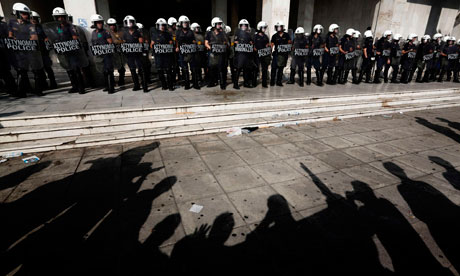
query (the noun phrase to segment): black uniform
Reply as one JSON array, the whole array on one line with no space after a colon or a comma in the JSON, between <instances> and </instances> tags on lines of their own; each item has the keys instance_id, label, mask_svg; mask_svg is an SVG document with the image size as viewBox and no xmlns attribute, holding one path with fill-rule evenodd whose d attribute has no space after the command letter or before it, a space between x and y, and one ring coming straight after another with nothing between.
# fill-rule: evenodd
<instances>
[{"instance_id":1,"label":"black uniform","mask_svg":"<svg viewBox=\"0 0 460 276\"><path fill-rule=\"evenodd\" d=\"M337 64L337 60L339 53L339 40L336 35L332 33L328 33L328 34L325 40L325 47L329 50L325 52L323 58L323 73L327 69L327 84L335 84L337 80L338 75ZM335 72L334 70L335 67Z\"/></svg>"},{"instance_id":2,"label":"black uniform","mask_svg":"<svg viewBox=\"0 0 460 276\"><path fill-rule=\"evenodd\" d=\"M409 76L409 82L411 81L413 76L415 72L416 69L417 71L416 82L421 82L422 80L422 76L425 65L424 60L423 62L424 51L425 45L428 43L424 42L421 42L417 47L414 65L412 69L411 73Z\"/></svg>"},{"instance_id":3,"label":"black uniform","mask_svg":"<svg viewBox=\"0 0 460 276\"><path fill-rule=\"evenodd\" d=\"M355 41L351 37L347 35L341 39L340 45L343 51L347 52L340 54L338 70L339 70L339 83L344 85L347 81L349 73L352 69L353 77L353 82L356 82L356 70L354 70L355 56L354 52L356 47Z\"/></svg>"},{"instance_id":4,"label":"black uniform","mask_svg":"<svg viewBox=\"0 0 460 276\"><path fill-rule=\"evenodd\" d=\"M317 85L321 86L323 77L321 67L321 62L320 58L324 55L324 43L322 37L318 34L313 33L309 38L309 54L307 62L307 84L311 83L311 68L314 66L317 80Z\"/></svg>"},{"instance_id":5,"label":"black uniform","mask_svg":"<svg viewBox=\"0 0 460 276\"><path fill-rule=\"evenodd\" d=\"M50 43L47 37L41 24L35 24L39 42L39 47L43 63L44 70L41 70L42 78L43 82L43 86L46 90L48 88L48 84L46 82L46 75L50 82L49 88L53 89L57 88L57 85L54 72L52 68L52 61L49 55L50 49Z\"/></svg>"},{"instance_id":6,"label":"black uniform","mask_svg":"<svg viewBox=\"0 0 460 276\"><path fill-rule=\"evenodd\" d=\"M114 88L115 84L114 75L113 54L111 53L98 55L95 51L93 51L95 64L97 71L102 72L104 76L105 89L110 93L114 93ZM109 46L115 46L109 44L108 39L111 39L111 34L104 29L97 29L92 32L91 42L93 47L102 46L108 47Z\"/></svg>"},{"instance_id":7,"label":"black uniform","mask_svg":"<svg viewBox=\"0 0 460 276\"><path fill-rule=\"evenodd\" d=\"M275 77L276 79L276 85L282 86L282 82L283 70L287 63L288 57L292 47L291 41L288 33L284 32L281 33L277 32L272 36L271 41L274 45L273 58L271 66L271 74L270 85L273 86L275 85Z\"/></svg>"},{"instance_id":8,"label":"black uniform","mask_svg":"<svg viewBox=\"0 0 460 276\"><path fill-rule=\"evenodd\" d=\"M196 68L198 72L198 79L200 82L203 81L202 73L201 70L205 71L204 72L205 77L205 81L209 81L208 69L207 62L208 58L207 57L207 51L205 45L205 38L202 33L199 33L195 32L194 35L195 35L195 39L197 43L197 48L198 50L196 58L197 64L196 63Z\"/></svg>"},{"instance_id":9,"label":"black uniform","mask_svg":"<svg viewBox=\"0 0 460 276\"><path fill-rule=\"evenodd\" d=\"M173 38L170 32L166 31L155 30L151 29L151 37L153 44L153 51L155 58L155 64L158 71L159 76L162 86L163 90L169 89L170 91L174 91L173 82L173 65L174 49Z\"/></svg>"},{"instance_id":10,"label":"black uniform","mask_svg":"<svg viewBox=\"0 0 460 276\"><path fill-rule=\"evenodd\" d=\"M144 91L148 91L147 84L147 79L144 75L143 65L142 60L142 52L133 52L129 53L126 53L127 60L128 66L130 69L134 85L133 91L140 90L138 72L141 77L142 86ZM140 44L139 39L143 37L140 32L136 29L131 29L125 28L123 32L122 38L125 43L131 43ZM141 45L139 47L143 48L145 46ZM136 71L137 68L137 73Z\"/></svg>"},{"instance_id":11,"label":"black uniform","mask_svg":"<svg viewBox=\"0 0 460 276\"><path fill-rule=\"evenodd\" d=\"M439 76L438 81L442 81L445 71L447 71L447 81L451 80L452 71L453 72L454 78L454 82L459 82L458 75L458 65L457 65L459 61L458 59L459 53L459 49L457 45L453 44L449 45L447 45L443 50L443 54L447 59L447 65L446 70L442 70Z\"/></svg>"},{"instance_id":12,"label":"black uniform","mask_svg":"<svg viewBox=\"0 0 460 276\"><path fill-rule=\"evenodd\" d=\"M428 42L424 47L423 52L423 60L425 64L425 72L423 76L422 82L429 82L430 75L433 74L434 68L434 54L435 46L432 42Z\"/></svg>"},{"instance_id":13,"label":"black uniform","mask_svg":"<svg viewBox=\"0 0 460 276\"><path fill-rule=\"evenodd\" d=\"M398 83L397 78L401 61L402 51L400 47L399 41L392 41L391 44L391 52L390 56L391 60L391 66L393 71L392 74L391 82L394 83Z\"/></svg>"},{"instance_id":14,"label":"black uniform","mask_svg":"<svg viewBox=\"0 0 460 276\"><path fill-rule=\"evenodd\" d=\"M401 83L403 83L407 84L409 81L409 77L414 66L416 55L417 47L412 41L408 41L403 47L403 51L406 52L402 57L401 60L402 68Z\"/></svg>"},{"instance_id":15,"label":"black uniform","mask_svg":"<svg viewBox=\"0 0 460 276\"><path fill-rule=\"evenodd\" d=\"M254 56L254 43L253 38L249 31L245 31L238 29L235 34L234 39L234 47L235 51L234 64L236 69L235 75L233 81L235 90L240 88L238 83L240 74L243 70L244 87L252 88L251 77L251 75L254 64L253 58Z\"/></svg>"},{"instance_id":16,"label":"black uniform","mask_svg":"<svg viewBox=\"0 0 460 276\"><path fill-rule=\"evenodd\" d=\"M260 69L262 72L262 86L266 88L267 87L268 71L268 67L271 61L271 54L272 50L270 45L270 41L268 37L265 33L261 32L257 32L254 36L254 46L256 51L255 58L256 67L257 67L256 75L258 75ZM257 80L256 76L253 77L253 82Z\"/></svg>"},{"instance_id":17,"label":"black uniform","mask_svg":"<svg viewBox=\"0 0 460 276\"><path fill-rule=\"evenodd\" d=\"M179 47L179 66L181 67L183 76L185 81L185 88L186 90L190 89L190 75L189 70L191 70L193 77L193 88L200 89L198 82L198 73L196 61L197 46L194 33L188 28L187 29L179 28L176 32L177 47Z\"/></svg>"},{"instance_id":18,"label":"black uniform","mask_svg":"<svg viewBox=\"0 0 460 276\"><path fill-rule=\"evenodd\" d=\"M4 39L8 37L8 27L6 23L0 20L0 77L5 83L5 87L7 92L12 95L16 95L17 87L12 74L11 73L11 61L12 55L9 55L4 42Z\"/></svg>"},{"instance_id":19,"label":"black uniform","mask_svg":"<svg viewBox=\"0 0 460 276\"><path fill-rule=\"evenodd\" d=\"M217 85L217 78L219 78L220 85L221 89L226 89L227 67L227 53L229 45L229 41L227 36L224 31L221 30L216 33L215 29L214 29L206 34L206 40L210 44L211 48L209 55L208 65L210 72L210 81L207 87L212 87Z\"/></svg>"},{"instance_id":20,"label":"black uniform","mask_svg":"<svg viewBox=\"0 0 460 276\"><path fill-rule=\"evenodd\" d=\"M296 68L299 76L299 85L302 86L304 85L304 70L307 59L309 52L309 42L307 38L304 34L296 34L293 42L292 61L291 59L290 77L288 83L293 85L296 72Z\"/></svg>"},{"instance_id":21,"label":"black uniform","mask_svg":"<svg viewBox=\"0 0 460 276\"><path fill-rule=\"evenodd\" d=\"M16 19L11 19L8 26L8 30L13 34L8 38L17 42L22 41L26 45L31 45L31 47L21 47L11 51L14 55L13 66L17 72L18 76L18 91L17 95L23 97L25 96L27 91L30 90L30 84L27 71L32 70L35 82L33 92L37 95L42 95L42 85L43 81L41 80L42 74L39 73L43 68L43 62L40 54L38 42L37 40L32 41L30 36L37 35L36 29L34 25L28 21L22 21L20 22Z\"/></svg>"},{"instance_id":22,"label":"black uniform","mask_svg":"<svg viewBox=\"0 0 460 276\"><path fill-rule=\"evenodd\" d=\"M116 49L115 53L113 55L113 60L114 66L117 70L119 74L118 81L118 85L121 86L125 85L124 76L125 78L125 68L126 60L121 50L121 45L123 42L122 38L123 34L122 32L117 29L115 31L109 30L110 35L111 33L112 40L115 45L115 49Z\"/></svg>"},{"instance_id":23,"label":"black uniform","mask_svg":"<svg viewBox=\"0 0 460 276\"><path fill-rule=\"evenodd\" d=\"M373 66L374 68L375 60L375 54L374 49L373 38L371 37L367 37L369 38L365 38L363 45L363 51L362 55L363 61L361 68L360 74L357 82L361 82L364 75L366 75L365 83L370 83L371 77L371 73Z\"/></svg>"},{"instance_id":24,"label":"black uniform","mask_svg":"<svg viewBox=\"0 0 460 276\"><path fill-rule=\"evenodd\" d=\"M374 77L374 83L380 83L380 74L383 68L384 70L384 82L388 82L388 72L391 65L390 66L391 50L391 43L386 37L382 37L377 41L376 46L375 44L377 54L376 56L377 62L377 66L376 71Z\"/></svg>"}]
</instances>

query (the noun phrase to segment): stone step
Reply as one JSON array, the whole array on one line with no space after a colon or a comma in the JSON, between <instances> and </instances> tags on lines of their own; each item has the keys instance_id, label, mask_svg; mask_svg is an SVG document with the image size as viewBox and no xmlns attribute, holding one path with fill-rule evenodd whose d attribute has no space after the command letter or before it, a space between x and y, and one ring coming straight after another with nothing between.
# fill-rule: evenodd
<instances>
[{"instance_id":1,"label":"stone step","mask_svg":"<svg viewBox=\"0 0 460 276\"><path fill-rule=\"evenodd\" d=\"M178 126L154 128L131 131L123 131L104 134L97 134L83 135L19 142L5 143L1 144L0 150L0 154L16 151L27 153L93 146L104 145L137 141L203 134L221 132L233 127L269 127L285 125L292 125L322 121L342 119L365 116L372 116L429 109L444 108L456 106L460 106L458 99L448 101L448 100L430 104L426 103L415 103L395 106L381 107L373 107L349 110L327 111L291 116L263 117L229 121L223 121L212 123Z\"/></svg>"},{"instance_id":2,"label":"stone step","mask_svg":"<svg viewBox=\"0 0 460 276\"><path fill-rule=\"evenodd\" d=\"M75 112L37 113L32 116L24 116L18 115L0 118L0 125L5 128L10 127L45 125L63 123L81 122L107 120L111 120L146 116L185 115L192 115L196 113L209 112L214 112L255 108L285 108L292 105L303 105L327 103L341 103L343 104L351 102L379 100L383 101L403 97L417 98L429 96L439 96L453 94L460 94L460 88L449 88L436 90L393 92L351 95L297 98L283 99L276 99L238 102L175 106L148 108L118 108L95 111Z\"/></svg>"},{"instance_id":3,"label":"stone step","mask_svg":"<svg viewBox=\"0 0 460 276\"><path fill-rule=\"evenodd\" d=\"M192 114L178 114L150 116L142 116L130 118L125 118L109 120L99 120L83 122L63 123L33 126L11 127L0 129L0 143L17 142L73 136L105 134L109 135L113 133L127 131L133 131L165 127L182 126L198 124L205 124L239 120L245 120L253 118L284 116L295 116L320 112L328 112L366 108L372 108L396 106L420 103L430 103L447 101L460 100L460 95L450 93L443 96L424 96L416 98L400 97L395 97L390 99L347 103L348 104L338 103L331 104L327 103L317 103L306 105L293 105L286 107L278 107L250 108L234 110L210 111Z\"/></svg>"}]
</instances>

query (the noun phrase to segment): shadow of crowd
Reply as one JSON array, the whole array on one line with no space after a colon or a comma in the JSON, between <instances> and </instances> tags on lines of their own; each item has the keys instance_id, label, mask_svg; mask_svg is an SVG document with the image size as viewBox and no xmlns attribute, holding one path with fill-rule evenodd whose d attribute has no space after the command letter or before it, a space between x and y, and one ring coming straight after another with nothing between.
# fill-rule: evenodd
<instances>
[{"instance_id":1,"label":"shadow of crowd","mask_svg":"<svg viewBox=\"0 0 460 276\"><path fill-rule=\"evenodd\" d=\"M326 208L300 220L293 219L287 200L282 195L273 195L267 199L268 212L242 243L230 246L225 244L232 232L235 222L232 213L223 213L216 217L212 225L203 225L177 242L168 257L159 247L172 236L181 223L180 214L171 214L153 227L145 242L139 242L139 232L150 214L153 201L172 187L177 181L176 177L167 177L149 189L140 189L147 176L161 168L152 168L152 164L141 161L145 154L158 148L160 143L156 142L149 145L131 149L115 157L97 159L91 162L90 168L59 180L47 183L11 202L0 203L0 251L0 272L3 276L13 271L18 275L152 275L193 273L227 275L239 273L243 270L249 273L287 275L347 273L373 275L452 275L452 271L442 265L410 222L392 202L375 194L367 183L355 180L351 184L353 190L346 192L345 196L333 192L303 164L299 164L326 198ZM460 208L444 194L428 183L410 179L402 168L391 162L384 162L387 171L400 179L397 190L417 219L426 224L433 239L456 270L460 272ZM0 190L17 186L31 175L48 167L50 162L42 162L0 178ZM439 118L451 128L438 125L417 117L417 122L460 143L460 135L451 129L460 130L460 124ZM430 160L445 168L444 177L455 189L460 190L460 172L446 160L430 155ZM392 270L382 264L374 237L379 240L391 260ZM132 165L131 170L115 171L121 168L112 164L128 159Z\"/></svg>"}]
</instances>

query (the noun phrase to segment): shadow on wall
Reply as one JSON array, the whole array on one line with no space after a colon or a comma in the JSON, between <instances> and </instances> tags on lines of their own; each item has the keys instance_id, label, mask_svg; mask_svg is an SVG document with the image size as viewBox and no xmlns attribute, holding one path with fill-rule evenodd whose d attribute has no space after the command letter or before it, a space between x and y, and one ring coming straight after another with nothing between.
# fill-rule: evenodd
<instances>
[{"instance_id":1,"label":"shadow on wall","mask_svg":"<svg viewBox=\"0 0 460 276\"><path fill-rule=\"evenodd\" d=\"M424 33L432 35L437 32L438 21L439 22L443 8L453 9L457 10L460 9L460 4L458 0L407 0L408 3L412 3L426 5L431 5L430 13L427 20L427 25ZM456 23L454 26L455 27Z\"/></svg>"},{"instance_id":2,"label":"shadow on wall","mask_svg":"<svg viewBox=\"0 0 460 276\"><path fill-rule=\"evenodd\" d=\"M145 154L158 149L159 143L152 144L131 149L117 156L99 158L88 162L89 168L62 179L41 185L34 190L0 204L1 275L16 269L19 275L172 275L190 273L208 275L234 275L244 270L255 275L322 275L352 273L361 275L453 275L431 252L425 242L397 206L373 191L369 184L354 180L345 195L336 193L302 163L298 164L306 173L309 185L314 185L326 198L324 208L300 220L295 219L288 202L281 194L273 195L267 199L268 210L261 222L251 226L252 230L241 243L231 246L225 245L235 225L234 215L225 211L216 217L212 225L200 225L194 233L183 238L175 244L169 257L159 247L173 235L182 222L179 214L171 214L152 227L151 233L143 243L139 241L139 233L152 210L152 202L170 189L177 181L176 177L168 177L149 185L148 176L164 167L154 167L148 162L143 162ZM441 191L428 183L410 179L402 168L390 161L383 164L388 172L400 179L400 184L388 188L401 195L416 218L424 222L437 245L459 272L460 256L460 208ZM0 178L0 183L11 182L0 187L0 191L20 184L32 174L47 169L50 163L39 163ZM429 158L446 168L447 189L459 189L455 181L460 173L448 162L439 157ZM389 258L386 262L382 261L378 245L384 248ZM130 166L121 168L120 163Z\"/></svg>"}]
</instances>

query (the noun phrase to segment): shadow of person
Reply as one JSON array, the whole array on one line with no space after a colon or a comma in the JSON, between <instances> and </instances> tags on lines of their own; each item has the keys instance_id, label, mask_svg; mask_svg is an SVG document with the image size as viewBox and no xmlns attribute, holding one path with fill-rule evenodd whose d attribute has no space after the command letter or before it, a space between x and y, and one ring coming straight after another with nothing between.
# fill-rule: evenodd
<instances>
[{"instance_id":1,"label":"shadow of person","mask_svg":"<svg viewBox=\"0 0 460 276\"><path fill-rule=\"evenodd\" d=\"M339 273L342 271L349 271L357 273L371 273L377 275L388 275L392 272L382 266L378 257L378 253L377 248L372 238L373 234L364 220L360 217L355 204L353 200L332 192L325 184L302 163L301 167L305 170L318 188L326 198L327 208L311 216L309 219L313 219L318 222L323 230L321 233L324 237L323 247L325 251L323 254L328 258L325 264L329 270Z\"/></svg>"},{"instance_id":2,"label":"shadow of person","mask_svg":"<svg viewBox=\"0 0 460 276\"><path fill-rule=\"evenodd\" d=\"M181 223L181 219L180 215L176 213L168 216L160 222L154 226L150 235L140 247L138 254L138 262L137 267L131 267L131 272L138 271L138 274L134 273L130 273L128 274L143 275L167 275L173 272L169 256L164 253L160 250L160 246L166 241L174 235L174 233Z\"/></svg>"},{"instance_id":3,"label":"shadow of person","mask_svg":"<svg viewBox=\"0 0 460 276\"><path fill-rule=\"evenodd\" d=\"M444 118L437 117L436 119L442 122L447 123L449 127L456 129L460 131L460 123L456 122L453 122Z\"/></svg>"},{"instance_id":4,"label":"shadow of person","mask_svg":"<svg viewBox=\"0 0 460 276\"><path fill-rule=\"evenodd\" d=\"M429 159L433 162L445 168L446 170L443 174L444 177L455 189L460 190L460 172L454 168L454 166L449 162L439 157L431 156L429 156Z\"/></svg>"},{"instance_id":5,"label":"shadow of person","mask_svg":"<svg viewBox=\"0 0 460 276\"><path fill-rule=\"evenodd\" d=\"M115 157L101 158L91 161L91 166L86 170L81 171L60 180L51 182L40 187L14 202L3 204L0 213L21 214L23 209L27 215L23 217L11 215L16 223L6 223L7 232L10 236L6 238L10 241L3 246L10 249L2 252L3 258L7 273L21 264L21 273L38 274L42 272L48 274L59 273L76 274L80 270L84 270L87 264L83 264L87 236L98 228L111 213L123 204L122 199L135 195L142 182L152 169L141 172L139 176L124 181L120 181L120 159L126 152ZM140 152L134 159L133 165L139 165L144 154L158 147L159 143L154 143L149 147L139 147L128 151L128 153L136 150ZM29 214L38 214L38 219L34 218L29 221L27 219L34 216ZM134 188L124 189L125 184ZM121 194L128 190L130 194ZM28 215L26 211L31 211Z\"/></svg>"},{"instance_id":6,"label":"shadow of person","mask_svg":"<svg viewBox=\"0 0 460 276\"><path fill-rule=\"evenodd\" d=\"M414 215L426 224L433 238L457 271L460 271L460 251L457 249L460 248L460 219L460 207L457 206L442 193L430 185L422 181L418 181L408 178L403 169L397 165L391 162L385 162L383 165L389 172L401 179L401 183L397 187L399 192L408 204Z\"/></svg>"},{"instance_id":7,"label":"shadow of person","mask_svg":"<svg viewBox=\"0 0 460 276\"><path fill-rule=\"evenodd\" d=\"M32 175L43 170L44 169L48 167L52 163L49 161L43 161L45 162L40 162L36 164L28 166L9 174L2 177L0 177L0 191L17 186L23 182Z\"/></svg>"},{"instance_id":8,"label":"shadow of person","mask_svg":"<svg viewBox=\"0 0 460 276\"><path fill-rule=\"evenodd\" d=\"M440 133L450 138L458 143L460 143L460 135L458 134L454 131L447 127L446 127L432 123L423 118L419 117L414 117L416 118L416 122L439 133Z\"/></svg>"},{"instance_id":9,"label":"shadow of person","mask_svg":"<svg viewBox=\"0 0 460 276\"><path fill-rule=\"evenodd\" d=\"M434 275L450 275L450 272L437 261L418 234L403 215L391 202L384 198L378 198L368 184L360 181L353 181L352 184L354 191L353 193L347 192L347 197L362 202L364 205L358 208L358 212L376 235L390 256L393 266L395 274L400 275L422 275L428 273Z\"/></svg>"}]
</instances>

